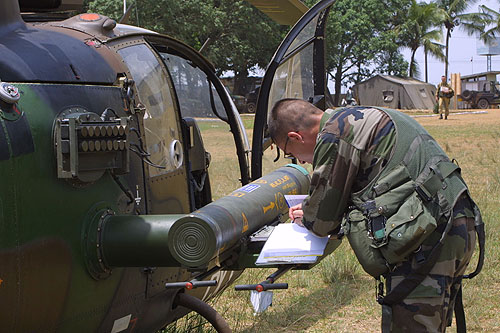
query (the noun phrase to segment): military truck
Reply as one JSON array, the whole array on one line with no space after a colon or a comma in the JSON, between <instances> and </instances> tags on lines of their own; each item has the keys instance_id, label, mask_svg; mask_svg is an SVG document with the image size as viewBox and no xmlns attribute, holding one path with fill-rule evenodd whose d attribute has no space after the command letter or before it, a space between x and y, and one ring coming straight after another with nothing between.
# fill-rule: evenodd
<instances>
[{"instance_id":1,"label":"military truck","mask_svg":"<svg viewBox=\"0 0 500 333\"><path fill-rule=\"evenodd\" d=\"M461 99L466 103L468 107L482 109L497 108L500 103L500 95L499 84L495 77L499 72L486 72L484 73L476 74L462 77L461 79L462 91L460 95Z\"/></svg>"},{"instance_id":2,"label":"military truck","mask_svg":"<svg viewBox=\"0 0 500 333\"><path fill-rule=\"evenodd\" d=\"M500 103L500 91L498 88L498 82L494 81L489 81L484 84L484 90L480 91L464 90L461 95L463 101L469 102L472 108L486 109L493 108L497 108Z\"/></svg>"}]
</instances>

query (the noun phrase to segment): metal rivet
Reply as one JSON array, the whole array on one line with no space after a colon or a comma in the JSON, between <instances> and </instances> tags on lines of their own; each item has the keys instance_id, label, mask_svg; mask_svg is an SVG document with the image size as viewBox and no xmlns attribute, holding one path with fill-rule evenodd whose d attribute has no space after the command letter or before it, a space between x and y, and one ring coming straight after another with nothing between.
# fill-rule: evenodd
<instances>
[{"instance_id":1,"label":"metal rivet","mask_svg":"<svg viewBox=\"0 0 500 333\"><path fill-rule=\"evenodd\" d=\"M414 217L413 214L412 216L411 214L410 219L412 219L413 221Z\"/></svg>"},{"instance_id":2,"label":"metal rivet","mask_svg":"<svg viewBox=\"0 0 500 333\"><path fill-rule=\"evenodd\" d=\"M382 206L378 208L378 213L381 214L384 212L384 208Z\"/></svg>"},{"instance_id":3,"label":"metal rivet","mask_svg":"<svg viewBox=\"0 0 500 333\"><path fill-rule=\"evenodd\" d=\"M391 227L394 228L395 226L394 222L393 224L392 222Z\"/></svg>"}]
</instances>

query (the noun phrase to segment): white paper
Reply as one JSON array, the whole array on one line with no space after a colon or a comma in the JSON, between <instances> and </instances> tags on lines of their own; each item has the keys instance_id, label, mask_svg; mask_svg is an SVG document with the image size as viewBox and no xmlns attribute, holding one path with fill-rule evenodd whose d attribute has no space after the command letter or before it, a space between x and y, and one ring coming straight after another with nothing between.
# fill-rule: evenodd
<instances>
[{"instance_id":1,"label":"white paper","mask_svg":"<svg viewBox=\"0 0 500 333\"><path fill-rule=\"evenodd\" d=\"M285 199L288 206L288 207L292 207L302 203L303 201L307 196L308 195L284 195Z\"/></svg>"},{"instance_id":2,"label":"white paper","mask_svg":"<svg viewBox=\"0 0 500 333\"><path fill-rule=\"evenodd\" d=\"M272 300L273 292L271 291L265 291L259 292L255 290L252 290L250 294L250 299L255 313L260 313L264 311L271 305L272 305Z\"/></svg>"},{"instance_id":3,"label":"white paper","mask_svg":"<svg viewBox=\"0 0 500 333\"><path fill-rule=\"evenodd\" d=\"M328 237L318 237L305 228L293 223L284 223L276 226L266 242L256 262L257 265L261 265L277 263L314 263L319 256L323 255L326 245L328 241Z\"/></svg>"}]
</instances>

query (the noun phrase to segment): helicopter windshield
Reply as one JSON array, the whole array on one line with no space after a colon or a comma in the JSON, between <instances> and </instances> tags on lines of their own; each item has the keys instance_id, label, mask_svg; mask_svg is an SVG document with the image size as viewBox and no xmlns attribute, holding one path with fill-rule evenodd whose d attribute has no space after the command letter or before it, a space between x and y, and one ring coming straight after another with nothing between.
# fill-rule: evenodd
<instances>
[{"instance_id":1,"label":"helicopter windshield","mask_svg":"<svg viewBox=\"0 0 500 333\"><path fill-rule=\"evenodd\" d=\"M175 163L175 159L169 158L169 151L171 143L175 141L179 134L173 97L167 75L158 60L149 48L144 44L138 44L117 50L126 63L132 75L139 93L140 101L145 105L144 121L147 153L151 154L149 158L151 162L163 168L150 166L150 176L158 175L178 168L179 164Z\"/></svg>"}]
</instances>

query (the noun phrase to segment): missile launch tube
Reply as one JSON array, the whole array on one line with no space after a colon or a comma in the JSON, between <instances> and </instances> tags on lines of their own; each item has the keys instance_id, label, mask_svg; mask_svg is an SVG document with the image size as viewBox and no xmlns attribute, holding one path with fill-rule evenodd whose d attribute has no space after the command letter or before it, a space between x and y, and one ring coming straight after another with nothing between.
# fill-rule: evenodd
<instances>
[{"instance_id":1,"label":"missile launch tube","mask_svg":"<svg viewBox=\"0 0 500 333\"><path fill-rule=\"evenodd\" d=\"M111 267L180 266L191 268L204 267L219 254L235 245L241 238L254 232L273 221L281 214L285 214L289 211L283 195L290 194L305 194L309 188L310 180L307 170L297 165L291 164L280 168L234 191L228 195L189 214L179 215L110 216L103 222L102 243L101 249L105 264Z\"/></svg>"}]
</instances>

